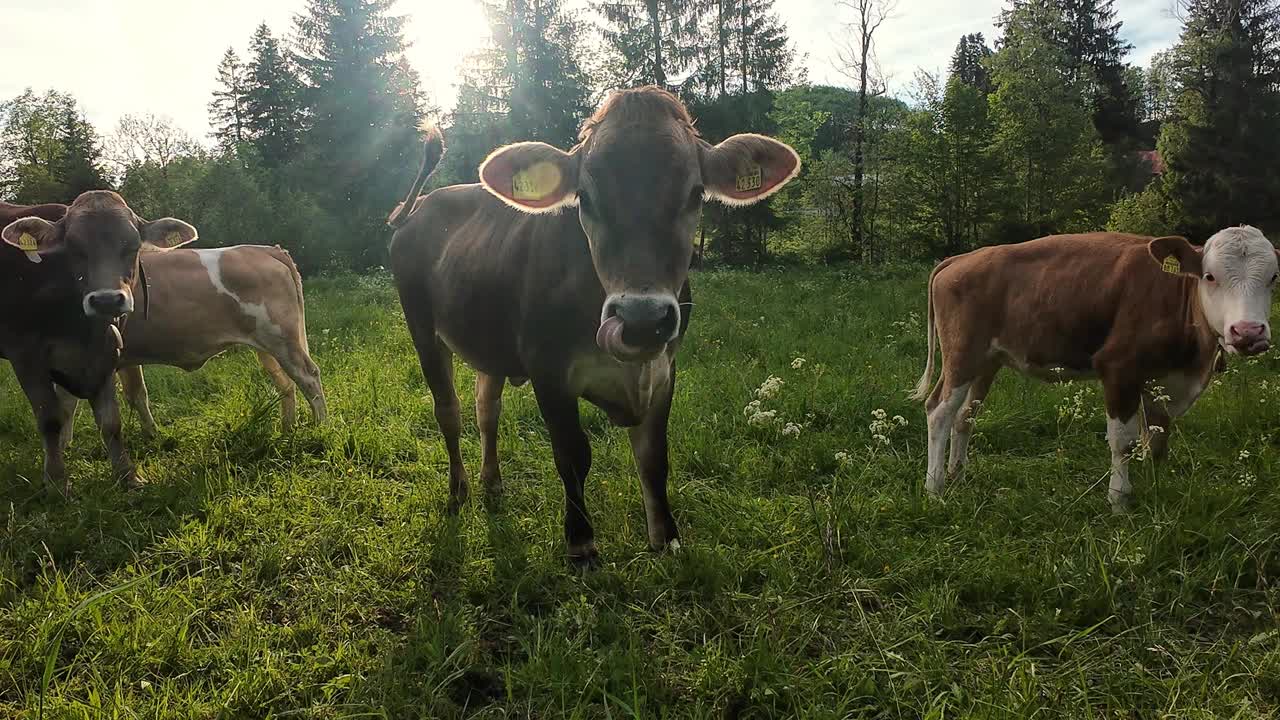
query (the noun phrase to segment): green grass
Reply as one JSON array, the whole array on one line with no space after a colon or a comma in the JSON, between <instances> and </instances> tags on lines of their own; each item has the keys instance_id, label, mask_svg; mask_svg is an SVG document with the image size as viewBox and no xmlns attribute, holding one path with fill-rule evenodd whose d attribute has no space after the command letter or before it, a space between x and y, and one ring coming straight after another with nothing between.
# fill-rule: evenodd
<instances>
[{"instance_id":1,"label":"green grass","mask_svg":"<svg viewBox=\"0 0 1280 720\"><path fill-rule=\"evenodd\" d=\"M1264 718L1280 713L1280 516L1277 358L1235 364L1178 425L1166 465L1135 468L1136 512L1114 518L1106 504L1107 453L1098 387L1048 386L1003 374L980 416L969 477L937 503L924 498L923 410L904 396L923 368L923 268L906 271L703 273L693 278L697 307L682 358L672 429L672 500L685 545L673 555L647 551L643 509L625 436L594 409L583 411L596 455L587 495L605 565L584 576L567 570L561 534L562 490L530 388L507 388L501 438L508 501L494 514L474 500L456 520L444 516L447 461L394 292L384 280L345 278L308 283L311 346L322 369L333 419L282 437L269 384L250 352L229 353L193 375L155 367L147 375L162 437L144 444L126 414L131 448L151 486L127 496L114 487L90 415L82 409L68 463L79 498L69 503L41 484L35 424L6 364L0 377L0 717L39 717L74 718L752 717L859 718ZM769 374L786 382L764 407L803 427L798 437L750 425L742 410ZM474 476L480 459L469 372L460 372L467 422L464 450ZM868 426L876 409L906 418L886 446L873 443ZM1083 420L1069 412L1082 387Z\"/></svg>"}]
</instances>

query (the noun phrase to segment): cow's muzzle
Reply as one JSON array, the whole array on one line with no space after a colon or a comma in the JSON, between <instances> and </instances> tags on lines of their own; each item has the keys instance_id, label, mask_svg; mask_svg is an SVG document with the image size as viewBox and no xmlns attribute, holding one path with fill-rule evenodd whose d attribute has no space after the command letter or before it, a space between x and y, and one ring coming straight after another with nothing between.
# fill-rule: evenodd
<instances>
[{"instance_id":1,"label":"cow's muzzle","mask_svg":"<svg viewBox=\"0 0 1280 720\"><path fill-rule=\"evenodd\" d=\"M1270 337L1269 329L1265 323L1261 323L1249 321L1241 321L1231 325L1228 330L1228 342L1233 349L1240 354L1247 355L1256 355L1267 351L1270 347Z\"/></svg>"},{"instance_id":2,"label":"cow's muzzle","mask_svg":"<svg viewBox=\"0 0 1280 720\"><path fill-rule=\"evenodd\" d=\"M601 324L596 336L598 346L618 360L625 362L638 362L651 359L661 353L677 335L680 323L680 309L674 297L654 294L628 294L624 293L607 298L603 309Z\"/></svg>"},{"instance_id":3,"label":"cow's muzzle","mask_svg":"<svg viewBox=\"0 0 1280 720\"><path fill-rule=\"evenodd\" d=\"M100 290L87 293L83 298L83 308L86 316L98 318L114 318L132 312L133 308L133 299L130 293L120 290Z\"/></svg>"}]
</instances>

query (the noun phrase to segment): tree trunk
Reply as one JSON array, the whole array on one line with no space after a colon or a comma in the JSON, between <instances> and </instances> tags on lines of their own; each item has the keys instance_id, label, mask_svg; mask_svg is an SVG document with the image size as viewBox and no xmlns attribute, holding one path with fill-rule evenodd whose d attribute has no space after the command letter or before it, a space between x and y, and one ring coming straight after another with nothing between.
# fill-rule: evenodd
<instances>
[{"instance_id":1,"label":"tree trunk","mask_svg":"<svg viewBox=\"0 0 1280 720\"><path fill-rule=\"evenodd\" d=\"M871 253L869 247L864 249L865 239L863 229L864 203L863 186L865 170L864 149L866 112L868 103L867 92L867 61L869 54L869 44L864 22L862 40L860 51L860 62L858 102L858 111L854 129L854 196L852 226L854 250L858 252L865 252L868 257Z\"/></svg>"},{"instance_id":2,"label":"tree trunk","mask_svg":"<svg viewBox=\"0 0 1280 720\"><path fill-rule=\"evenodd\" d=\"M719 74L720 96L722 97L727 94L726 83L726 45L727 41L724 11L724 4L725 0L717 0L717 8L718 30L719 40L718 44L719 58Z\"/></svg>"},{"instance_id":3,"label":"tree trunk","mask_svg":"<svg viewBox=\"0 0 1280 720\"><path fill-rule=\"evenodd\" d=\"M666 78L662 54L662 38L659 0L647 0L647 7L651 23L653 47L653 73L655 85L666 88Z\"/></svg>"},{"instance_id":4,"label":"tree trunk","mask_svg":"<svg viewBox=\"0 0 1280 720\"><path fill-rule=\"evenodd\" d=\"M741 60L742 82L742 91L745 98L749 91L748 82L748 49L747 24L747 0L739 0L740 6L740 44Z\"/></svg>"}]
</instances>

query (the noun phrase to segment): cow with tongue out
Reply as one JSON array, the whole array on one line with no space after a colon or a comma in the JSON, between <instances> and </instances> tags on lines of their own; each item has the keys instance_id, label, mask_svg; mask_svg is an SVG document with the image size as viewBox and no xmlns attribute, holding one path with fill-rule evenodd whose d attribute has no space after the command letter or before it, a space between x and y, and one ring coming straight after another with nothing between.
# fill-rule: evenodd
<instances>
[{"instance_id":1,"label":"cow with tongue out","mask_svg":"<svg viewBox=\"0 0 1280 720\"><path fill-rule=\"evenodd\" d=\"M476 371L476 410L482 438L481 480L492 497L502 488L497 449L498 420L504 383L530 381L550 436L556 466L565 488L565 534L570 562L585 567L599 560L584 499L584 482L591 463L591 448L579 420L579 397L603 409L614 424L627 427L641 482L650 546L656 550L677 544L678 532L667 501L667 424L674 390L676 349L687 328L692 304L687 278L704 197L732 205L749 205L770 196L798 173L801 161L789 146L758 134L735 135L714 146L700 138L685 107L669 92L649 87L614 92L584 126L578 145L566 152L540 142L517 143L498 149L480 166L480 184L444 187L420 198L418 193L443 154L443 140L435 129L427 133L423 165L404 203L392 212L391 268L450 458L450 512L457 512L469 494L460 451L461 414L451 372L454 352Z\"/></svg>"}]
</instances>

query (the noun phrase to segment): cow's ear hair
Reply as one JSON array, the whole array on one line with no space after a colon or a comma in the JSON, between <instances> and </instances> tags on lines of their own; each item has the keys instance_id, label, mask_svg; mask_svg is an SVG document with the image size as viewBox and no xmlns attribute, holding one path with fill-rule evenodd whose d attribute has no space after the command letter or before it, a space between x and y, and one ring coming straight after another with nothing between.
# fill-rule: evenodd
<instances>
[{"instance_id":1,"label":"cow's ear hair","mask_svg":"<svg viewBox=\"0 0 1280 720\"><path fill-rule=\"evenodd\" d=\"M48 253L59 249L62 245L62 235L56 225L41 218L32 216L16 220L4 227L0 234L4 242L24 251L29 259L36 263L41 262L41 254Z\"/></svg>"},{"instance_id":2,"label":"cow's ear hair","mask_svg":"<svg viewBox=\"0 0 1280 720\"><path fill-rule=\"evenodd\" d=\"M1153 239L1148 244L1148 251L1155 262L1161 266L1164 271L1173 274L1181 274L1199 278L1203 272L1203 255L1201 250L1191 245L1185 237L1179 236L1165 236Z\"/></svg>"},{"instance_id":3,"label":"cow's ear hair","mask_svg":"<svg viewBox=\"0 0 1280 720\"><path fill-rule=\"evenodd\" d=\"M198 239L197 229L184 221L173 218L162 218L154 221L140 221L138 227L141 238L144 243L163 250L168 250L183 246Z\"/></svg>"},{"instance_id":4,"label":"cow's ear hair","mask_svg":"<svg viewBox=\"0 0 1280 720\"><path fill-rule=\"evenodd\" d=\"M485 189L512 207L527 213L547 213L577 202L578 163L576 153L567 153L544 143L536 142L521 142L499 148L489 155L479 168L480 181Z\"/></svg>"},{"instance_id":5,"label":"cow's ear hair","mask_svg":"<svg viewBox=\"0 0 1280 720\"><path fill-rule=\"evenodd\" d=\"M801 168L801 161L797 153L789 146L772 138L756 134L740 134L732 136L715 146L702 143L700 156L704 186L708 197L732 206L741 206L753 204L775 193L798 174Z\"/></svg>"}]
</instances>

